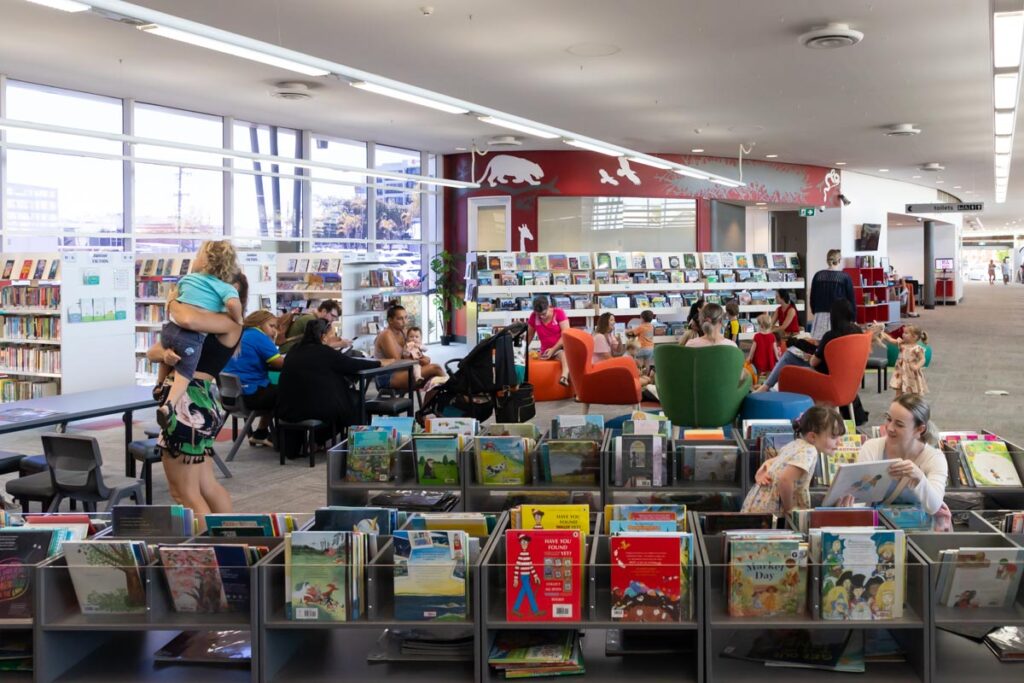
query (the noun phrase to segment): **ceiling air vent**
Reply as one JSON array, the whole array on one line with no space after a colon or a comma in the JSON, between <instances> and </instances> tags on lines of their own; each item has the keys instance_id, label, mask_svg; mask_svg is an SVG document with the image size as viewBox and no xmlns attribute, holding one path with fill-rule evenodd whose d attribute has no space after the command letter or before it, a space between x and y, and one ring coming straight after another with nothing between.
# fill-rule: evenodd
<instances>
[{"instance_id":1,"label":"ceiling air vent","mask_svg":"<svg viewBox=\"0 0 1024 683\"><path fill-rule=\"evenodd\" d=\"M919 167L922 171L937 172L945 170L945 166L938 162L930 162L923 164Z\"/></svg>"},{"instance_id":2,"label":"ceiling air vent","mask_svg":"<svg viewBox=\"0 0 1024 683\"><path fill-rule=\"evenodd\" d=\"M911 123L901 123L899 124L894 124L886 127L886 136L914 136L920 134L921 130Z\"/></svg>"},{"instance_id":3,"label":"ceiling air vent","mask_svg":"<svg viewBox=\"0 0 1024 683\"><path fill-rule=\"evenodd\" d=\"M492 147L499 146L521 146L523 143L521 138L513 135L500 135L492 137L487 140L487 144Z\"/></svg>"},{"instance_id":4,"label":"ceiling air vent","mask_svg":"<svg viewBox=\"0 0 1024 683\"><path fill-rule=\"evenodd\" d=\"M862 41L865 35L861 32L851 29L847 23L830 23L823 27L817 27L799 37L800 43L805 47L813 49L835 49L855 45Z\"/></svg>"}]
</instances>

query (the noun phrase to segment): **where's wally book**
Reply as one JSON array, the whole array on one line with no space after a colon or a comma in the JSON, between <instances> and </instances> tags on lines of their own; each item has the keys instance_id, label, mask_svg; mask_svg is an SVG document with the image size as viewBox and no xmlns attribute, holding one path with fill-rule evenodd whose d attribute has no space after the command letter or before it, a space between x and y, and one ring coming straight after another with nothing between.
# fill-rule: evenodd
<instances>
[{"instance_id":1,"label":"where's wally book","mask_svg":"<svg viewBox=\"0 0 1024 683\"><path fill-rule=\"evenodd\" d=\"M582 590L584 540L580 531L556 530L507 530L506 535L506 617L508 621L533 621L542 622L577 621L582 618Z\"/></svg>"},{"instance_id":2,"label":"where's wally book","mask_svg":"<svg viewBox=\"0 0 1024 683\"><path fill-rule=\"evenodd\" d=\"M426 621L465 621L469 614L468 576L469 566L469 536L463 531L421 531L399 530L393 534L394 554L394 617L399 620Z\"/></svg>"},{"instance_id":3,"label":"where's wally book","mask_svg":"<svg viewBox=\"0 0 1024 683\"><path fill-rule=\"evenodd\" d=\"M614 536L609 539L611 559L610 573L611 593L611 619L629 622L656 623L676 622L691 618L690 568L692 564L692 536L687 533L665 533L661 534L629 534Z\"/></svg>"},{"instance_id":4,"label":"where's wally book","mask_svg":"<svg viewBox=\"0 0 1024 683\"><path fill-rule=\"evenodd\" d=\"M898 619L903 616L906 547L904 531L900 530L843 527L821 528L820 552L822 561L821 618L828 620L877 620Z\"/></svg>"}]
</instances>

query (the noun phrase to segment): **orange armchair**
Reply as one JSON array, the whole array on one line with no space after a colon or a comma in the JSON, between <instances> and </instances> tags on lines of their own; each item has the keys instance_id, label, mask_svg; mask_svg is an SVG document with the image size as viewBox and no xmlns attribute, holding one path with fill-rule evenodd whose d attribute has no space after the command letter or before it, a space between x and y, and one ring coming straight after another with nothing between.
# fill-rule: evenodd
<instances>
[{"instance_id":1,"label":"orange armchair","mask_svg":"<svg viewBox=\"0 0 1024 683\"><path fill-rule=\"evenodd\" d=\"M593 339L591 335L577 329L567 329L562 332L563 346L569 368L571 381L578 401L584 404L584 413L589 412L590 404L632 405L638 408L641 402L641 391L638 368L631 358L622 357L614 358L594 364L592 360L593 356Z\"/></svg>"},{"instance_id":2,"label":"orange armchair","mask_svg":"<svg viewBox=\"0 0 1024 683\"><path fill-rule=\"evenodd\" d=\"M822 403L838 407L848 406L854 401L858 393L871 349L872 333L846 335L832 340L825 348L824 355L829 371L828 375L811 368L788 366L782 369L779 382L779 391L798 393L809 396L817 403Z\"/></svg>"}]
</instances>

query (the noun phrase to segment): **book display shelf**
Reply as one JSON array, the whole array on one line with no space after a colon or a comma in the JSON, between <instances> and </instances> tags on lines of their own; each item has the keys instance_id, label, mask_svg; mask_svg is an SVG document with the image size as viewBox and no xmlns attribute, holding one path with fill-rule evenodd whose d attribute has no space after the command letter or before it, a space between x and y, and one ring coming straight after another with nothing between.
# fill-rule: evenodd
<instances>
[{"instance_id":1,"label":"book display shelf","mask_svg":"<svg viewBox=\"0 0 1024 683\"><path fill-rule=\"evenodd\" d=\"M278 253L276 257L276 300L278 309L285 311L296 309L303 310L311 306L314 307L323 301L329 299L341 301L343 288L343 252L304 252L302 253ZM348 314L343 309L343 315Z\"/></svg>"},{"instance_id":2,"label":"book display shelf","mask_svg":"<svg viewBox=\"0 0 1024 683\"><path fill-rule=\"evenodd\" d=\"M624 680L648 680L699 681L704 681L704 644L699 615L703 613L701 584L703 565L697 553L688 569L689 578L688 609L682 610L678 620L630 621L613 617L611 582L612 563L609 548L609 536L604 535L602 514L593 516L593 533L586 535L582 566L573 564L569 569L582 580L582 597L579 612L568 618L559 618L558 613L541 615L530 620L511 620L508 612L511 587L507 585L507 565L511 553L519 553L519 548L508 549L504 535L491 544L480 565L481 593L480 680L485 682L505 680L503 676L488 665L490 646L496 633L514 631L578 631L586 672L579 680L606 683ZM665 572L680 572L677 564Z\"/></svg>"},{"instance_id":3,"label":"book display shelf","mask_svg":"<svg viewBox=\"0 0 1024 683\"><path fill-rule=\"evenodd\" d=\"M965 485L957 474L963 469L963 459L956 446L944 445L943 452L946 457L950 478L947 487L947 492L976 492L984 494L986 508L1024 510L1024 486L1012 485L985 485L977 481L975 486ZM994 438L1005 443L1015 471L1020 482L1024 482L1024 447L1008 441L988 430L968 430Z\"/></svg>"},{"instance_id":4,"label":"book display shelf","mask_svg":"<svg viewBox=\"0 0 1024 683\"><path fill-rule=\"evenodd\" d=\"M146 358L146 353L151 346L159 340L160 331L166 319L166 304L168 295L179 279L190 271L194 253L183 254L149 255L136 258L135 263L136 287L135 316L135 366L136 382L141 385L155 384L158 370L157 365Z\"/></svg>"},{"instance_id":5,"label":"book display shelf","mask_svg":"<svg viewBox=\"0 0 1024 683\"><path fill-rule=\"evenodd\" d=\"M754 318L761 313L772 313L777 307L776 293L779 289L804 290L805 284L799 277L800 259L796 253L672 252L519 253L501 252L476 252L467 262L467 302L468 327L469 333L483 339L496 327L527 318L534 295L547 294L556 306L564 309L572 324L591 326L594 317L609 311L624 325L650 308L656 315L655 343L675 343L683 333L690 305L700 298L722 304L736 297L745 329L740 339L752 339ZM797 310L804 310L804 304L798 301Z\"/></svg>"},{"instance_id":6,"label":"book display shelf","mask_svg":"<svg viewBox=\"0 0 1024 683\"><path fill-rule=\"evenodd\" d=\"M959 634L965 632L972 632L980 637L989 630L1005 626L1024 627L1024 582L1019 587L1011 605L1007 607L985 607L959 608L943 605L940 596L933 589L932 604L933 621L930 672L932 681L939 683L967 680L981 680L996 683L1020 680L1020 668L1012 663L1001 662L985 644ZM910 533L908 542L929 562L930 584L934 588L937 584L941 562L940 551L961 548L1013 548L1022 546L1011 537L996 531L992 533L977 532L949 533ZM1016 572L1022 568L1017 564Z\"/></svg>"},{"instance_id":7,"label":"book display shelf","mask_svg":"<svg viewBox=\"0 0 1024 683\"><path fill-rule=\"evenodd\" d=\"M0 253L3 270L0 276L0 323L2 330L0 341L0 401L6 402L59 394L59 380L61 376L61 288L60 255L56 253Z\"/></svg>"},{"instance_id":8,"label":"book display shelf","mask_svg":"<svg viewBox=\"0 0 1024 683\"><path fill-rule=\"evenodd\" d=\"M245 309L246 314L259 310L267 310L271 312L276 312L276 294L277 288L275 263L276 254L272 252L247 251L238 253L238 262L247 278L249 287L248 298Z\"/></svg>"},{"instance_id":9,"label":"book display shelf","mask_svg":"<svg viewBox=\"0 0 1024 683\"><path fill-rule=\"evenodd\" d=\"M875 322L891 322L889 300L890 288L885 271L882 267L855 267L843 269L850 276L853 282L856 307L857 323L863 325Z\"/></svg>"},{"instance_id":10,"label":"book display shelf","mask_svg":"<svg viewBox=\"0 0 1024 683\"><path fill-rule=\"evenodd\" d=\"M422 326L422 280L418 275L412 276L399 270L399 262L380 260L350 260L345 265L346 271L344 281L344 323L342 327L342 336L349 339L361 337L373 337L386 326L386 310L392 302L396 301L406 308L409 326Z\"/></svg>"},{"instance_id":11,"label":"book display shelf","mask_svg":"<svg viewBox=\"0 0 1024 683\"><path fill-rule=\"evenodd\" d=\"M443 492L459 493L460 502L455 510L470 509L464 508L463 503L466 499L463 483L465 479L465 461L471 457L472 453L463 450L458 453L460 482L449 485L423 484L417 482L416 456L411 441L406 441L393 455L388 475L381 481L350 481L346 479L349 444L347 440L327 450L327 505L361 506L370 504L370 498L377 492L407 490Z\"/></svg>"}]
</instances>

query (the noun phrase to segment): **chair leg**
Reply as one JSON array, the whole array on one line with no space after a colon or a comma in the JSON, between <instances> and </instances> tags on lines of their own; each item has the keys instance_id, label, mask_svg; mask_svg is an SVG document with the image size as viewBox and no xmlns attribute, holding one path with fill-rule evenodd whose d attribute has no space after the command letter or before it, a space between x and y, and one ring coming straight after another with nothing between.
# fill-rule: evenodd
<instances>
[{"instance_id":1,"label":"chair leg","mask_svg":"<svg viewBox=\"0 0 1024 683\"><path fill-rule=\"evenodd\" d=\"M307 446L309 458L309 467L311 468L315 467L315 456L316 450L314 430L311 429L307 431Z\"/></svg>"},{"instance_id":2,"label":"chair leg","mask_svg":"<svg viewBox=\"0 0 1024 683\"><path fill-rule=\"evenodd\" d=\"M145 484L145 505L152 505L152 463L149 461L145 461L142 471L143 477Z\"/></svg>"},{"instance_id":3,"label":"chair leg","mask_svg":"<svg viewBox=\"0 0 1024 683\"><path fill-rule=\"evenodd\" d=\"M64 497L58 494L50 498L49 505L45 507L45 511L50 513L57 512L59 509L60 503Z\"/></svg>"},{"instance_id":4,"label":"chair leg","mask_svg":"<svg viewBox=\"0 0 1024 683\"><path fill-rule=\"evenodd\" d=\"M877 377L877 393L882 393L882 373L881 369L876 369Z\"/></svg>"},{"instance_id":5,"label":"chair leg","mask_svg":"<svg viewBox=\"0 0 1024 683\"><path fill-rule=\"evenodd\" d=\"M583 406L583 414L585 415L589 414L590 407L590 403L584 403Z\"/></svg>"},{"instance_id":6,"label":"chair leg","mask_svg":"<svg viewBox=\"0 0 1024 683\"><path fill-rule=\"evenodd\" d=\"M883 370L884 375L883 388L888 391L888 366L886 366Z\"/></svg>"},{"instance_id":7,"label":"chair leg","mask_svg":"<svg viewBox=\"0 0 1024 683\"><path fill-rule=\"evenodd\" d=\"M283 446L283 436L284 432L279 429L277 436L277 444L279 453L280 463L281 467L285 465L285 454Z\"/></svg>"},{"instance_id":8,"label":"chair leg","mask_svg":"<svg viewBox=\"0 0 1024 683\"><path fill-rule=\"evenodd\" d=\"M865 388L865 379L866 371L865 374L862 374L861 383L860 385L862 390Z\"/></svg>"},{"instance_id":9,"label":"chair leg","mask_svg":"<svg viewBox=\"0 0 1024 683\"><path fill-rule=\"evenodd\" d=\"M255 411L248 415L240 432L237 428L237 421L233 416L233 442L232 447L227 456L226 461L232 463L243 441L249 433L252 424L256 418Z\"/></svg>"}]
</instances>

